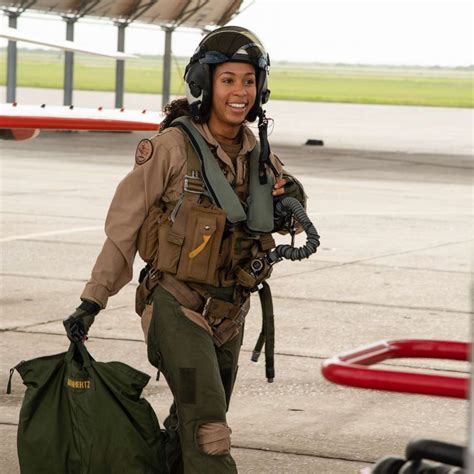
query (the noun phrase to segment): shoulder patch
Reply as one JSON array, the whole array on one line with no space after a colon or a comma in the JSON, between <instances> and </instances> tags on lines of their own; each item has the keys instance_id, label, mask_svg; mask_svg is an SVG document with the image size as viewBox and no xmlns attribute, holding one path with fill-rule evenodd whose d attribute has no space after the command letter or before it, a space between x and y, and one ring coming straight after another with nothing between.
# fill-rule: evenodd
<instances>
[{"instance_id":1,"label":"shoulder patch","mask_svg":"<svg viewBox=\"0 0 474 474\"><path fill-rule=\"evenodd\" d=\"M154 149L152 142L148 139L142 139L138 144L135 156L135 160L138 165L140 165L146 162L152 157Z\"/></svg>"}]
</instances>

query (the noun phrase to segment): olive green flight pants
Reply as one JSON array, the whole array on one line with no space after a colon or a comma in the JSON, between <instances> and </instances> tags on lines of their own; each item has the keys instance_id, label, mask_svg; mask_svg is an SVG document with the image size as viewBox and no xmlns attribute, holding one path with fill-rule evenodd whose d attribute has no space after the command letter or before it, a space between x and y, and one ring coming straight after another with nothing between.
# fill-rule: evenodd
<instances>
[{"instance_id":1,"label":"olive green flight pants","mask_svg":"<svg viewBox=\"0 0 474 474\"><path fill-rule=\"evenodd\" d=\"M225 428L226 414L235 380L243 330L239 335L219 348L214 345L212 337L208 332L186 317L176 299L159 285L153 292L153 315L148 334L148 355L150 362L162 371L173 394L174 400L169 416L164 423L167 433L167 459L171 474L237 474L236 464L228 450L214 454L209 454L200 447L199 441L203 432L200 428L204 425L212 431L216 425ZM218 288L210 290L212 296L232 302L233 288ZM210 434L210 441L217 435Z\"/></svg>"}]
</instances>

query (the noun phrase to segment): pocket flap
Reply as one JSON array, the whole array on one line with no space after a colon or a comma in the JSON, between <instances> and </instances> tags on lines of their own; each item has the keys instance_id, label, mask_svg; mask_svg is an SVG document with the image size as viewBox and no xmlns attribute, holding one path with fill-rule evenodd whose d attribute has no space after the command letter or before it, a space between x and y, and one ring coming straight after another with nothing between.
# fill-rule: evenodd
<instances>
[{"instance_id":1,"label":"pocket flap","mask_svg":"<svg viewBox=\"0 0 474 474\"><path fill-rule=\"evenodd\" d=\"M182 246L184 240L184 236L182 236L176 233L171 230L168 235L168 242L175 244L175 245Z\"/></svg>"}]
</instances>

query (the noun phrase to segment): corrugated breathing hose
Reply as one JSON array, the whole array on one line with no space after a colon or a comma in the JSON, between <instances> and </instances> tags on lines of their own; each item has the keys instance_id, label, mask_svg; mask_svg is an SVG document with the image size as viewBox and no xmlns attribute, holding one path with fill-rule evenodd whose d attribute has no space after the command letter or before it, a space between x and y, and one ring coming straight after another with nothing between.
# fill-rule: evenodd
<instances>
[{"instance_id":1,"label":"corrugated breathing hose","mask_svg":"<svg viewBox=\"0 0 474 474\"><path fill-rule=\"evenodd\" d=\"M320 244L320 238L315 227L307 215L302 205L296 198L290 197L283 197L276 202L275 207L275 214L276 218L290 214L300 223L307 236L306 244L299 248L287 244L279 245L268 254L267 258L271 264L275 263L283 258L288 259L293 261L307 258L315 252Z\"/></svg>"}]
</instances>

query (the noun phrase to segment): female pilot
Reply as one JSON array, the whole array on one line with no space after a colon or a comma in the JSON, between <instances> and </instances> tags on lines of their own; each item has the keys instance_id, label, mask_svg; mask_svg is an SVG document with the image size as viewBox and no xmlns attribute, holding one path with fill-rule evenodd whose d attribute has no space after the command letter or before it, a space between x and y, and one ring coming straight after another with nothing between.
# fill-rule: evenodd
<instances>
[{"instance_id":1,"label":"female pilot","mask_svg":"<svg viewBox=\"0 0 474 474\"><path fill-rule=\"evenodd\" d=\"M186 98L173 101L165 109L165 117L157 135L138 144L135 167L119 184L109 209L105 226L107 238L93 268L91 277L81 296L82 303L65 322L67 334L71 340L83 340L97 313L106 306L107 300L131 280L133 260L137 252L147 265L140 275L136 306L142 321L150 362L163 373L174 397L169 417L165 421L169 471L199 474L237 473L236 465L230 453L230 429L225 418L235 380L245 316L249 310L249 292L268 277L271 269L265 267L257 276L248 265L275 247L271 233L276 230L273 218L273 199L277 196L292 194L304 203L305 196L301 186L284 172L278 159L270 153L265 132L266 120L261 106L270 98L267 86L269 58L262 44L254 34L243 28L231 26L217 29L203 38L185 70ZM258 118L261 130L260 145L246 124Z\"/></svg>"}]
</instances>

